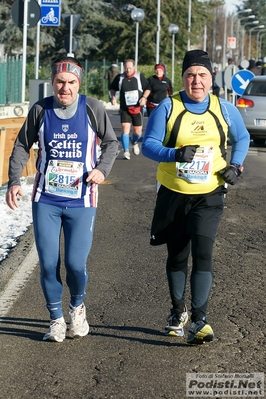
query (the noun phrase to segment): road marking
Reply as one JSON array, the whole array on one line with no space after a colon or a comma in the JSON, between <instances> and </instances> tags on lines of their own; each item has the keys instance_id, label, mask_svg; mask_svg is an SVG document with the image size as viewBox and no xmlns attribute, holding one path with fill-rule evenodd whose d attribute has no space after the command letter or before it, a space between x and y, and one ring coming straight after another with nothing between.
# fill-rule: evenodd
<instances>
[{"instance_id":1,"label":"road marking","mask_svg":"<svg viewBox=\"0 0 266 399\"><path fill-rule=\"evenodd\" d=\"M38 257L35 245L34 243L31 249L26 257L23 261L18 270L14 273L5 289L3 294L0 297L0 323L1 321L1 317L5 316L9 311L19 296L26 283L29 279L31 275L38 263Z\"/></svg>"},{"instance_id":2,"label":"road marking","mask_svg":"<svg viewBox=\"0 0 266 399\"><path fill-rule=\"evenodd\" d=\"M111 185L115 183L117 181L115 180L105 180L102 184L101 182L101 186L103 184L107 185Z\"/></svg>"},{"instance_id":3,"label":"road marking","mask_svg":"<svg viewBox=\"0 0 266 399\"><path fill-rule=\"evenodd\" d=\"M248 155L257 156L258 154L258 150L254 149L249 149L248 152L247 156Z\"/></svg>"}]
</instances>

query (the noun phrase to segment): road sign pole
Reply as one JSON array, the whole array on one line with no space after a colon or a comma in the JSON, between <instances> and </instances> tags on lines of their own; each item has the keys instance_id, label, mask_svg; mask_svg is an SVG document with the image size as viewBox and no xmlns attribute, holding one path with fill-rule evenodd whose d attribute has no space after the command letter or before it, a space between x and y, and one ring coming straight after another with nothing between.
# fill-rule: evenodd
<instances>
[{"instance_id":1,"label":"road sign pole","mask_svg":"<svg viewBox=\"0 0 266 399\"><path fill-rule=\"evenodd\" d=\"M21 102L24 103L25 101L25 97L26 77L26 69L27 49L27 34L28 14L28 1L30 0L25 0L24 3L24 10L23 29L23 46L22 65L22 91Z\"/></svg>"},{"instance_id":2,"label":"road sign pole","mask_svg":"<svg viewBox=\"0 0 266 399\"><path fill-rule=\"evenodd\" d=\"M69 48L69 52L71 55L72 51L72 46L73 30L73 15L70 15L70 33Z\"/></svg>"},{"instance_id":3,"label":"road sign pole","mask_svg":"<svg viewBox=\"0 0 266 399\"><path fill-rule=\"evenodd\" d=\"M75 31L79 22L81 15L82 14L62 14L62 17L68 29L69 33L69 37L66 38L65 43L65 48L68 53L73 54L76 50L78 45L78 41L77 40L74 36L73 34Z\"/></svg>"},{"instance_id":4,"label":"road sign pole","mask_svg":"<svg viewBox=\"0 0 266 399\"><path fill-rule=\"evenodd\" d=\"M38 79L39 64L39 60L40 38L40 19L37 24L36 41L36 49L35 66L35 79ZM40 5L40 0L39 0L38 4Z\"/></svg>"},{"instance_id":5,"label":"road sign pole","mask_svg":"<svg viewBox=\"0 0 266 399\"><path fill-rule=\"evenodd\" d=\"M40 18L40 6L36 0L15 0L12 6L11 12L12 18L15 24L21 29L23 29L23 42L22 65L21 88L21 102L24 103L25 101L26 77L27 50L27 32L28 28L34 27L38 22Z\"/></svg>"}]
</instances>

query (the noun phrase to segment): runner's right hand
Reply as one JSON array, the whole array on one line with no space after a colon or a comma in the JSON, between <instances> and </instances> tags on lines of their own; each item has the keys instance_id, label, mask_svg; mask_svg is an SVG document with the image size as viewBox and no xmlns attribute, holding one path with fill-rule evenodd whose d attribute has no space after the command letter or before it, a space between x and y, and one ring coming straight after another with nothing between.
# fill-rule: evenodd
<instances>
[{"instance_id":1,"label":"runner's right hand","mask_svg":"<svg viewBox=\"0 0 266 399\"><path fill-rule=\"evenodd\" d=\"M175 158L177 162L188 162L188 163L192 162L193 159L197 149L200 146L198 145L191 146L189 145L180 148L176 150Z\"/></svg>"},{"instance_id":2,"label":"runner's right hand","mask_svg":"<svg viewBox=\"0 0 266 399\"><path fill-rule=\"evenodd\" d=\"M19 185L15 185L10 187L9 187L6 193L6 202L9 207L13 210L15 210L17 207L18 209L18 201L17 196L22 196L23 194L22 187Z\"/></svg>"}]
</instances>

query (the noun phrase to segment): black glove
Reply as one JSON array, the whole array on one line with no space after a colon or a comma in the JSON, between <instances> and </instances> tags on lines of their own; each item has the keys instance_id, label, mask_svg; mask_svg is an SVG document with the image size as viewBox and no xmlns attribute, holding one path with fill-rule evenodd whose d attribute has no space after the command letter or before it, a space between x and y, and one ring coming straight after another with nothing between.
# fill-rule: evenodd
<instances>
[{"instance_id":1,"label":"black glove","mask_svg":"<svg viewBox=\"0 0 266 399\"><path fill-rule=\"evenodd\" d=\"M176 150L175 157L176 161L179 162L188 162L188 163L192 162L193 159L197 149L200 146L198 145L191 146L189 145L187 146L181 147L181 148Z\"/></svg>"},{"instance_id":2,"label":"black glove","mask_svg":"<svg viewBox=\"0 0 266 399\"><path fill-rule=\"evenodd\" d=\"M229 165L224 169L220 171L219 172L225 182L231 185L235 185L238 181L241 171L239 167L239 165Z\"/></svg>"}]
</instances>

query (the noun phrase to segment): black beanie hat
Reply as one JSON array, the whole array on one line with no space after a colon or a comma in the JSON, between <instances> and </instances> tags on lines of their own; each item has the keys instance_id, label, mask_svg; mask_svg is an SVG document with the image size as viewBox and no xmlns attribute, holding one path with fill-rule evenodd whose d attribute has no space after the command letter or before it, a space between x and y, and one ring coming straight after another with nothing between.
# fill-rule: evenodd
<instances>
[{"instance_id":1,"label":"black beanie hat","mask_svg":"<svg viewBox=\"0 0 266 399\"><path fill-rule=\"evenodd\" d=\"M187 69L192 66L202 66L208 69L212 75L212 67L210 59L207 52L206 52L202 50L190 50L192 51L187 51L184 58L182 68L182 76Z\"/></svg>"}]
</instances>

